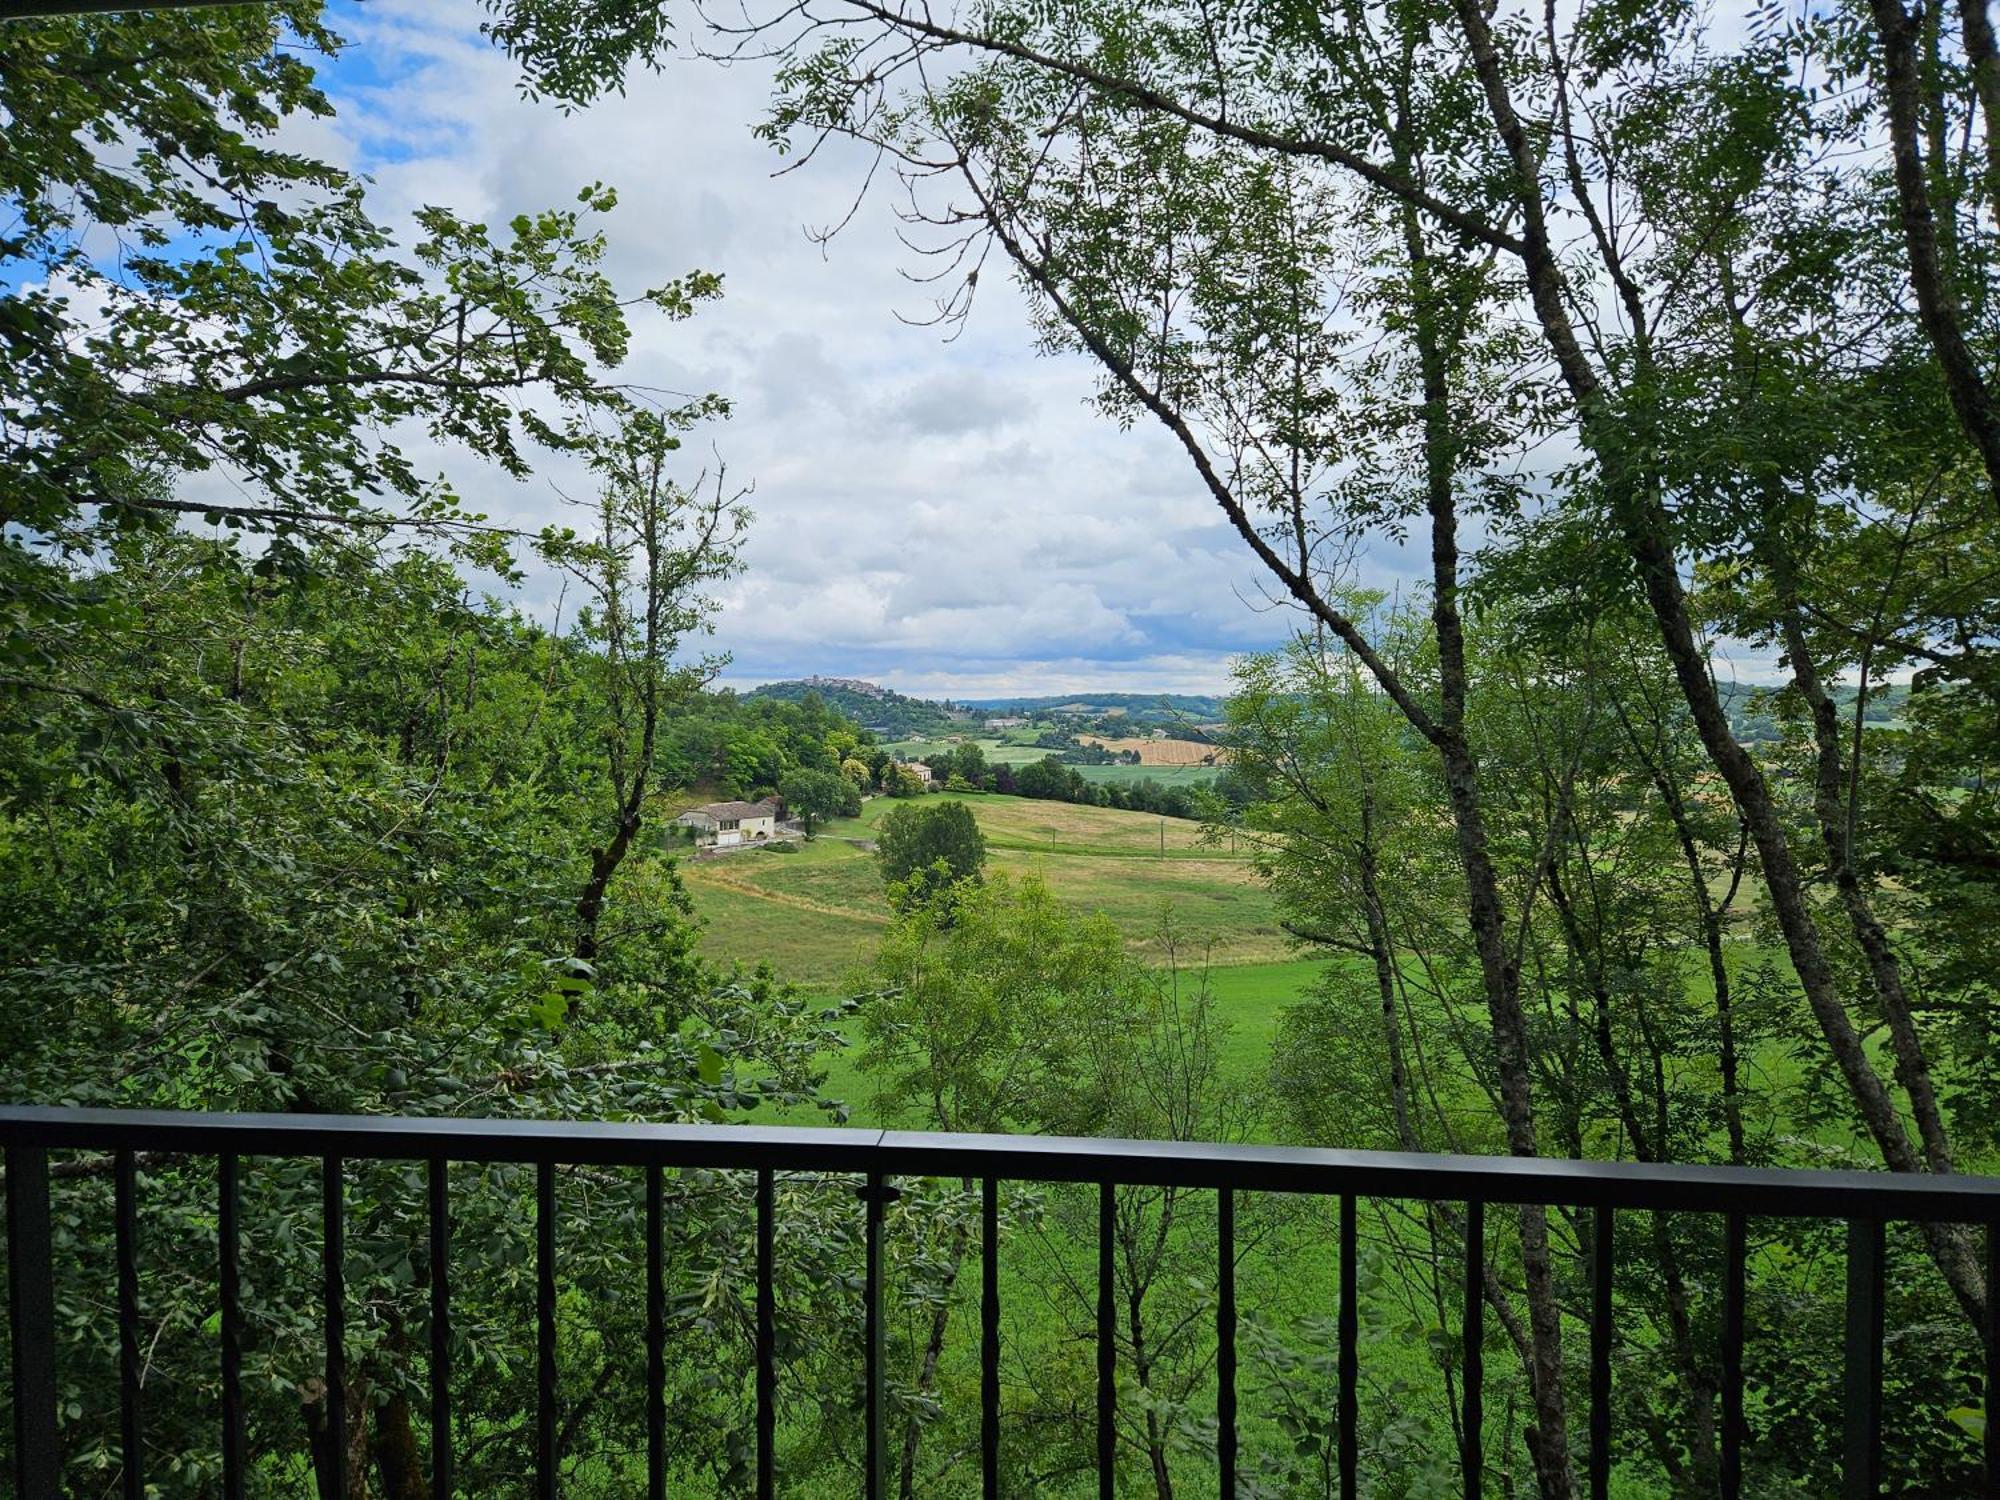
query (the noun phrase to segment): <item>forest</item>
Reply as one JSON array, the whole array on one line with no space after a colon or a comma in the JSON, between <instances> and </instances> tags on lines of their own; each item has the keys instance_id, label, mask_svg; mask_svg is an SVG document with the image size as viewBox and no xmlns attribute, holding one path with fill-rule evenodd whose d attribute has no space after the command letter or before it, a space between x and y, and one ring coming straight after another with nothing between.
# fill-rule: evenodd
<instances>
[{"instance_id":1,"label":"forest","mask_svg":"<svg viewBox=\"0 0 2000 1500\"><path fill-rule=\"evenodd\" d=\"M446 202L388 222L366 181L306 148L334 113L315 66L345 46L321 0L0 18L0 1098L10 1104L686 1123L806 1123L1956 1176L2000 1173L2000 306L2000 48L1980 0L1710 10L1650 0L1546 8L1465 0L750 3L727 14L654 0L492 0L467 12L532 101L577 112L679 67L766 66L773 164L840 177L854 214L892 218L940 339L981 317L980 276L1021 289L1041 352L1088 370L1102 421L1161 434L1258 579L1284 642L1238 656L1215 726L1230 795L1152 792L1144 828L1091 823L1100 862L1225 848L1272 905L1311 981L1246 1050L1247 1001L1172 900L1140 931L990 860L969 756L960 795L920 795L846 702L717 691L716 606L760 517L721 454L728 393L665 394L622 378L636 340L670 340L724 296L724 265L614 281L615 183L489 224ZM1837 1493L1847 1299L1838 1222L1750 1217L1742 1430L1723 1431L1725 1225L1716 1214L1627 1212L1610 1258L1612 1425L1588 1421L1592 1218L1562 1208L1366 1200L1361 1204L1361 1494L1618 1495ZM1206 1193L1019 1183L1003 1194L1002 1493L1057 1497L1212 1490L1218 1470L1217 1248ZM556 1174L555 1457L565 1495L641 1493L647 1429L642 1235L657 1210L670 1296L664 1414L673 1494L754 1495L755 1184L728 1170L676 1169L656 1206L635 1174L581 1166ZM245 1163L243 1377L255 1494L415 1500L442 1471L422 1410L430 1357L424 1175L400 1163L348 1164L345 1359L331 1391L321 1327L321 1163ZM112 1220L133 1185L106 1155L58 1152L52 1174L64 1492L166 1495L221 1495L214 1164L162 1149L137 1156L145 1432L121 1430ZM882 883L873 952L836 986L708 952L671 818L702 795L849 807L880 787L865 878ZM1248 1192L1234 1211L1238 1495L1341 1496L1332 1203ZM1991 1489L1996 1254L1990 1225L1888 1226L1880 1494L1958 1497ZM890 1486L904 1500L979 1490L978 1184L913 1178L885 1210ZM453 1486L466 1496L528 1493L535 1468L536 1174L470 1162L453 1173ZM860 1224L851 1180L787 1171L776 1182L777 1442L786 1495L861 1491ZM587 474L540 526L501 525L435 475L440 449L508 478ZM1057 760L1008 771L1017 795L1131 807ZM1104 1307L1119 1401L1108 1469L1091 1423ZM1416 559L1417 587L1367 587L1355 559L1376 543ZM1468 1363L1453 1299L1469 1284L1486 1342ZM1487 1418L1465 1439L1468 1380Z\"/></svg>"}]
</instances>

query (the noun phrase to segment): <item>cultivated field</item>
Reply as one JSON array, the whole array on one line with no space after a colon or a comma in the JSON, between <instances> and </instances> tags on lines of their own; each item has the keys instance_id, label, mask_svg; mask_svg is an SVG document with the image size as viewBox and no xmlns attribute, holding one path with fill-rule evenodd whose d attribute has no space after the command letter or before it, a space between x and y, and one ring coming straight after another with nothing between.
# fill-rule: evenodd
<instances>
[{"instance_id":1,"label":"cultivated field","mask_svg":"<svg viewBox=\"0 0 2000 1500\"><path fill-rule=\"evenodd\" d=\"M1079 743L1095 745L1114 752L1137 752L1142 766L1172 767L1224 763L1227 759L1227 752L1211 744L1190 740L1134 736L1114 738L1092 735L1079 735Z\"/></svg>"}]
</instances>

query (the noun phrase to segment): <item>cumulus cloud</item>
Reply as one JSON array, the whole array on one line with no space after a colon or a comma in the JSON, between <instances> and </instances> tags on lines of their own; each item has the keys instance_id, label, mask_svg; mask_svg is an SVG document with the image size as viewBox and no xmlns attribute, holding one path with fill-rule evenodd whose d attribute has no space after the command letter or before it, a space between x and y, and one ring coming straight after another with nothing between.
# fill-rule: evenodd
<instances>
[{"instance_id":1,"label":"cumulus cloud","mask_svg":"<svg viewBox=\"0 0 2000 1500\"><path fill-rule=\"evenodd\" d=\"M821 245L806 231L842 220L867 164L832 147L807 170L790 173L750 131L767 107L770 78L755 68L679 62L576 115L522 98L512 66L476 34L477 13L413 0L346 1L334 13L355 46L325 72L340 118L314 130L311 147L372 175L384 218L435 202L493 221L567 202L589 181L617 188L607 268L623 287L649 287L696 268L722 273L726 294L688 323L640 322L623 378L665 390L730 396L734 416L689 442L690 467L719 459L755 487L746 572L722 590L714 644L735 658L726 680L747 683L812 672L873 677L905 690L966 696L1098 688L1205 690L1223 685L1231 655L1280 641L1297 617L1261 606L1257 571L1165 434L1143 426L1124 432L1088 408L1094 373L1084 360L1039 357L1022 298L998 276L983 284L972 321L955 341L900 319L927 312L929 291L911 286L888 202L866 203L839 237ZM533 526L564 518L561 496L585 492L586 477L560 468L521 485L416 445L472 501L495 516ZM1385 554L1370 571L1394 575L1404 560ZM528 606L553 592L530 584Z\"/></svg>"},{"instance_id":2,"label":"cumulus cloud","mask_svg":"<svg viewBox=\"0 0 2000 1500\"><path fill-rule=\"evenodd\" d=\"M960 370L943 379L919 381L895 403L895 413L917 433L953 436L994 431L1031 415L1032 407L1022 392L979 371Z\"/></svg>"}]
</instances>

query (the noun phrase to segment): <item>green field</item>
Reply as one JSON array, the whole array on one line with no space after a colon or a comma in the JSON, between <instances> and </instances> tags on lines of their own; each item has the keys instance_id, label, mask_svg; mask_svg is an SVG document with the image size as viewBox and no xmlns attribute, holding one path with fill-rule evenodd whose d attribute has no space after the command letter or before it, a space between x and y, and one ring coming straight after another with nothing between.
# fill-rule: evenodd
<instances>
[{"instance_id":1,"label":"green field","mask_svg":"<svg viewBox=\"0 0 2000 1500\"><path fill-rule=\"evenodd\" d=\"M989 843L991 869L1039 876L1061 897L1083 911L1103 911L1118 924L1136 953L1157 955L1162 924L1171 914L1184 950L1217 965L1265 964L1291 956L1272 901L1244 854L1206 844L1196 822L1080 805L976 794L965 796ZM897 802L879 797L865 804L860 818L834 820L805 848L791 854L759 850L692 861L683 868L698 911L708 923L704 950L718 959L766 960L786 978L816 987L838 987L871 958L890 912L869 844L875 823Z\"/></svg>"},{"instance_id":2,"label":"green field","mask_svg":"<svg viewBox=\"0 0 2000 1500\"><path fill-rule=\"evenodd\" d=\"M902 740L886 744L884 748L900 758L922 760L928 757L949 753L962 743L969 741L978 745L988 762L1021 765L1041 759L1052 752L1033 743L1042 731L1035 729L1023 729L996 736L972 733Z\"/></svg>"},{"instance_id":3,"label":"green field","mask_svg":"<svg viewBox=\"0 0 2000 1500\"><path fill-rule=\"evenodd\" d=\"M1206 967L1220 1015L1232 1026L1226 1047L1229 1066L1248 1082L1262 1077L1276 1017L1317 974L1320 963L1296 958L1268 893L1257 879L1246 854L1208 845L1198 824L1149 814L990 795L957 797L970 806L989 844L989 868L1017 875L1035 874L1078 910L1104 912L1117 923L1135 954L1162 959L1161 925L1170 914L1177 931L1182 967ZM682 869L697 912L704 922L703 951L718 960L766 961L783 977L828 995L859 991L891 915L870 845L875 823L899 802L876 797L858 818L836 820L796 853L754 851L685 862ZM849 1053L834 1060L830 1092L862 1107L863 1093Z\"/></svg>"}]
</instances>

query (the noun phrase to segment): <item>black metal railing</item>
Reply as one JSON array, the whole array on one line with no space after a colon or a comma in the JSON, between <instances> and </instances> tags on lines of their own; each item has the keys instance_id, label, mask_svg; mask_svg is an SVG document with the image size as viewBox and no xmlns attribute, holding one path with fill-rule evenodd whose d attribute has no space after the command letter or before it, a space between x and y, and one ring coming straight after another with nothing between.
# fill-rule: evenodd
<instances>
[{"instance_id":1,"label":"black metal railing","mask_svg":"<svg viewBox=\"0 0 2000 1500\"><path fill-rule=\"evenodd\" d=\"M60 1492L49 1151L113 1152L124 1493L144 1495L138 1326L136 1152L171 1152L217 1161L223 1494L239 1498L246 1482L238 1200L243 1157L306 1157L323 1161L323 1298L329 1432L344 1431L344 1161L420 1161L428 1164L432 1488L439 1500L452 1496L450 1162L523 1163L537 1168L537 1495L553 1498L557 1488L555 1174L558 1165L640 1168L646 1184L648 1493L663 1495L666 1463L662 1171L704 1167L756 1174L756 1484L759 1497L773 1495L776 1383L773 1174L785 1170L860 1177L865 1229L864 1323L865 1495L885 1494L882 1217L899 1178L970 1178L982 1181L981 1386L983 1491L999 1496L999 1182L1098 1183L1097 1440L1100 1494L1113 1494L1116 1402L1112 1238L1116 1186L1204 1188L1218 1193L1218 1463L1222 1496L1236 1495L1235 1194L1261 1192L1324 1195L1340 1199L1337 1448L1342 1496L1353 1497L1357 1480L1356 1201L1362 1197L1466 1204L1461 1431L1467 1455L1481 1453L1485 1205L1541 1204L1590 1214L1589 1494L1603 1500L1610 1482L1612 1258L1618 1210L1715 1214L1724 1217L1721 1491L1741 1494L1746 1223L1751 1216L1843 1220L1847 1227L1843 1490L1849 1498L1878 1494L1881 1466L1884 1232L1890 1221L1983 1226L1987 1280L1985 1480L1990 1495L2000 1490L2000 1179L1341 1151L1190 1143L844 1130L343 1116L247 1115L0 1107L5 1164L16 1493L24 1500L51 1500ZM1480 1464L1465 1463L1467 1496L1478 1497ZM343 1443L327 1445L335 1469L346 1463Z\"/></svg>"}]
</instances>

